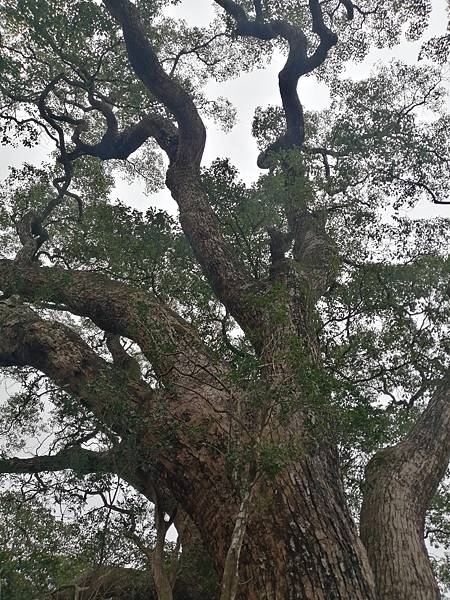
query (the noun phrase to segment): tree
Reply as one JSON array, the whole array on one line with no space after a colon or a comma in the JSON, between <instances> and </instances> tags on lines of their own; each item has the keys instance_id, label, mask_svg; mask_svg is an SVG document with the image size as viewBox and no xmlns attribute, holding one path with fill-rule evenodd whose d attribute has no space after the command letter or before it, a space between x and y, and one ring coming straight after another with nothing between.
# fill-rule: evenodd
<instances>
[{"instance_id":1,"label":"tree","mask_svg":"<svg viewBox=\"0 0 450 600\"><path fill-rule=\"evenodd\" d=\"M112 482L110 477L94 475L88 478L66 477L51 488L41 482L31 495L29 482L20 482L20 492L7 491L0 496L0 558L0 591L5 600L75 599L108 598L161 599L165 597L172 599L195 600L213 596L217 587L216 575L201 547L190 543L190 551L179 552L183 530L178 518L180 534L177 542L164 543L166 530L170 527L170 521L162 523L162 515L156 510L151 510L149 503L118 480ZM46 506L45 497L53 499L53 506Z\"/></svg>"},{"instance_id":2,"label":"tree","mask_svg":"<svg viewBox=\"0 0 450 600\"><path fill-rule=\"evenodd\" d=\"M79 549L77 526L60 523L42 502L36 502L31 506L18 496L10 492L3 495L0 500L0 513L2 517L0 527L2 541L0 550L1 564L0 572L2 597L6 600L25 600L31 598L46 597L49 589L58 587L65 579L73 577L78 571L87 565L88 560Z\"/></svg>"},{"instance_id":3,"label":"tree","mask_svg":"<svg viewBox=\"0 0 450 600\"><path fill-rule=\"evenodd\" d=\"M169 1L2 0L1 112L4 141L31 145L46 135L54 144L54 163L13 170L2 192L3 257L0 261L0 365L25 384L25 391L11 400L11 416L40 413L40 402L51 402L54 435L49 454L28 458L5 456L0 464L3 473L116 473L150 500L160 497L159 510L170 515L174 502L201 539L223 580L222 599L436 599L440 595L423 538L427 510L447 469L450 447L446 330L448 317L448 220L408 220L400 210L423 200L444 204L448 196L449 119L441 65L409 66L396 62L357 82L342 78L346 61L363 58L371 47L391 47L404 35L416 41L423 35L431 8L428 1L379 3L374 0L275 2L216 0L217 18L209 28L195 28L163 16ZM269 58L276 49L287 55L278 79L282 106L257 109L252 129L261 149L257 165L266 172L249 188L226 159L202 169L206 116L228 123L233 113L227 102L206 97L205 82L234 76ZM130 176L142 174L151 190L163 178L179 208L178 222L159 210L142 214L109 199L118 167ZM304 112L297 90L298 81L313 72L331 87L332 105L322 112ZM353 519L362 499L358 533ZM432 43L422 51L434 56Z\"/></svg>"}]
</instances>

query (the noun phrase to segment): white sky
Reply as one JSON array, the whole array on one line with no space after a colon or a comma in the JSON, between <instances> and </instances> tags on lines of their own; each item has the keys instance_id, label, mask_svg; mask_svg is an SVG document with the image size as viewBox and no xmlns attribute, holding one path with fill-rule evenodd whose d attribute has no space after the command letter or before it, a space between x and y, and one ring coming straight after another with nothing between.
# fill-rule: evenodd
<instances>
[{"instance_id":1,"label":"white sky","mask_svg":"<svg viewBox=\"0 0 450 600\"><path fill-rule=\"evenodd\" d=\"M270 66L264 69L242 74L239 78L224 83L210 82L207 87L207 95L211 97L226 96L238 110L236 126L228 133L224 133L209 121L207 122L208 134L204 160L204 164L208 164L217 157L229 157L232 163L238 166L242 178L247 182L255 180L260 172L256 165L257 152L256 143L250 133L255 107L271 104L280 104L277 81L277 74L285 60L281 55L276 57ZM372 67L379 61L386 61L395 58L411 63L416 62L421 43L404 43L391 50L382 50L374 51L361 63L349 65L346 73L353 78L362 78L368 75ZM127 182L118 180L115 195L131 206L144 210L149 206L153 205L176 213L176 208L167 189L151 196L145 196L142 186L137 183L131 185ZM32 149L15 149L0 147L0 179L8 173L8 166L19 166L25 161L39 164L53 148L49 142L44 140L41 145ZM178 5L169 10L171 16L184 18L191 24L200 26L208 24L214 15L214 9L212 0L184 0ZM329 100L328 90L324 84L320 84L311 76L300 80L299 89L301 100L307 110L325 108ZM433 10L431 24L426 36L443 35L446 31L448 20L446 9L447 0L432 0ZM432 205L430 202L425 202L411 212L414 217L423 216L430 217L440 215L450 216L450 207Z\"/></svg>"},{"instance_id":2,"label":"white sky","mask_svg":"<svg viewBox=\"0 0 450 600\"><path fill-rule=\"evenodd\" d=\"M256 165L256 160L258 153L255 140L251 137L251 124L256 107L272 104L280 105L277 81L277 74L284 61L283 56L277 56L270 66L264 69L242 74L239 78L223 83L210 82L207 88L207 95L211 97L226 96L238 110L236 124L230 133L225 133L217 129L211 122L207 122L208 133L204 164L208 164L217 157L229 157L232 163L238 166L242 178L247 182L255 180L260 172ZM374 51L361 63L349 65L347 75L358 79L366 77L374 65L379 61L386 61L395 58L411 63L416 62L421 43L404 43L391 50ZM175 214L176 207L167 190L148 197L144 194L142 186L137 183L130 185L124 181L118 181L115 195L133 207L144 210L151 205L166 209ZM49 152L54 149L49 141L44 140L40 145L32 149L0 147L0 179L7 175L9 165L18 167L25 161L37 164L46 159ZM209 0L184 0L181 4L171 9L169 14L184 18L191 24L200 26L208 24L214 15L213 3ZM329 101L328 90L324 84L319 84L314 76L301 79L299 86L300 97L305 108L317 110L326 107ZM426 37L442 35L446 32L448 20L446 9L447 0L433 0L433 10L431 24ZM424 201L409 214L415 217L450 216L450 206L437 206ZM4 380L0 390L0 398L6 394L11 382Z\"/></svg>"}]
</instances>

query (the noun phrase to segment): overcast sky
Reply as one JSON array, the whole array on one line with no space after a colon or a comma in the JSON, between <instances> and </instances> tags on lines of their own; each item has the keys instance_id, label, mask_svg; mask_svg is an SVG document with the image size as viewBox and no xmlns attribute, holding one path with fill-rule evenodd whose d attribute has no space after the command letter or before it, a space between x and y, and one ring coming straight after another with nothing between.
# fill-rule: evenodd
<instances>
[{"instance_id":1,"label":"overcast sky","mask_svg":"<svg viewBox=\"0 0 450 600\"><path fill-rule=\"evenodd\" d=\"M283 56L276 57L270 66L264 69L242 74L239 78L223 83L210 82L207 89L208 97L226 96L238 110L236 126L228 133L221 132L212 123L208 122L208 136L204 160L204 164L208 164L217 157L229 157L234 164L238 166L243 179L248 182L255 180L260 172L256 166L257 150L255 141L252 137L250 131L253 116L256 107L271 104L280 104L277 82L277 74L283 63ZM347 75L356 78L362 78L368 75L373 66L380 60L385 61L395 58L411 63L416 62L421 43L405 43L390 50L373 51L362 63L348 65ZM151 204L175 212L176 208L167 190L152 196L145 196L141 185L137 184L131 185L119 179L115 195L128 204L144 210ZM38 164L53 147L45 139L41 145L30 150L0 147L0 177L4 177L8 171L8 166L20 166L24 160ZM185 0L170 9L170 16L185 18L190 24L201 26L208 24L215 14L212 0ZM319 84L313 76L301 78L299 85L299 91L304 108L317 110L326 107L329 100L328 90L324 84ZM441 35L446 31L448 19L446 9L447 0L433 0L432 22L426 36ZM412 213L415 216L450 215L450 207L436 206L426 202Z\"/></svg>"},{"instance_id":2,"label":"overcast sky","mask_svg":"<svg viewBox=\"0 0 450 600\"><path fill-rule=\"evenodd\" d=\"M238 110L236 125L230 133L225 134L208 121L208 134L204 164L208 164L217 157L229 157L234 164L238 166L242 177L248 182L255 180L260 172L256 166L257 150L255 141L252 137L250 131L255 108L272 104L280 105L277 81L277 74L283 63L283 56L278 56L268 68L243 74L237 79L224 83L211 82L207 88L207 95L211 97L226 96ZM404 43L391 50L373 51L362 63L349 65L347 75L356 78L364 78L369 74L372 67L380 60L385 61L395 58L411 63L416 62L421 43ZM144 195L142 186L138 184L130 185L123 181L118 181L115 195L128 204L143 210L152 205L164 208L175 214L176 208L167 190L149 197ZM7 176L9 166L19 166L25 161L37 164L46 159L53 146L44 139L42 144L32 149L8 148L0 147L0 178ZM200 26L209 23L214 14L212 0L184 0L181 4L171 9L170 15L184 18L191 24ZM301 100L306 109L318 110L326 107L329 101L329 95L326 86L317 82L314 76L300 79L299 90ZM426 36L442 35L446 32L448 19L446 11L446 0L433 0L432 22ZM428 202L424 202L410 214L415 217L450 216L450 206L436 206ZM11 386L11 382L4 379L0 394L0 399L7 394L6 389Z\"/></svg>"}]
</instances>

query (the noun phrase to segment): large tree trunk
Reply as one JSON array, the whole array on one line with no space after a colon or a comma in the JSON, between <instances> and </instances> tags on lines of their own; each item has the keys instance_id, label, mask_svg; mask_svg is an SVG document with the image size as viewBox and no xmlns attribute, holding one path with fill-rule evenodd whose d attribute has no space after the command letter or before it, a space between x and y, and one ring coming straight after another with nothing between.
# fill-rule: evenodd
<instances>
[{"instance_id":1,"label":"large tree trunk","mask_svg":"<svg viewBox=\"0 0 450 600\"><path fill-rule=\"evenodd\" d=\"M447 375L439 389L414 427L405 439L395 446L382 450L373 457L366 470L365 489L361 517L361 534L376 581L379 600L436 600L441 597L431 566L424 540L425 515L431 499L447 469L450 453L450 409L449 376Z\"/></svg>"},{"instance_id":2,"label":"large tree trunk","mask_svg":"<svg viewBox=\"0 0 450 600\"><path fill-rule=\"evenodd\" d=\"M273 504L263 514L256 508L249 523L246 541L241 559L241 580L248 583L242 586L240 598L247 600L256 600L261 598L318 600L341 599L375 599L372 577L363 548L357 537L354 527L345 511L343 499L329 473L325 474L317 460L311 459L295 466L278 479L272 490Z\"/></svg>"},{"instance_id":3,"label":"large tree trunk","mask_svg":"<svg viewBox=\"0 0 450 600\"><path fill-rule=\"evenodd\" d=\"M291 600L375 599L373 578L365 553L347 509L340 482L337 462L332 454L315 447L315 451L301 457L286 468L273 480L262 478L255 487L239 564L239 584L237 597L241 600ZM168 469L168 484L179 501L188 512L199 530L205 545L220 575L223 570L240 503L231 480L225 476L230 470L220 456L192 446L180 452L176 470L172 473ZM196 452L198 459L197 465L192 460L184 464L189 479L183 478L181 462L188 454L191 458Z\"/></svg>"},{"instance_id":4,"label":"large tree trunk","mask_svg":"<svg viewBox=\"0 0 450 600\"><path fill-rule=\"evenodd\" d=\"M283 349L280 345L264 344L265 356L272 355L274 365L263 387L270 386L270 393L275 395L275 411L264 432L265 440L275 448L293 448L293 454L272 477L263 470L254 492L241 554L238 597L242 600L303 599L375 599L374 587L366 556L348 512L341 486L338 461L328 429L319 413L316 428L310 409L300 407L291 411L288 424L281 424L276 412L280 394L288 388L298 404L305 391L296 389L289 363L282 363ZM239 508L240 498L227 457L231 443L244 445L250 440L230 438L230 413L239 406L238 391L230 395L216 389L218 378L211 379L215 363L209 363L197 373L191 368L188 375L177 369L172 376L183 390L182 396L165 396L161 405L157 394L151 394L143 382L129 381L121 393L121 401L135 424L134 411L138 410L140 427L133 431L130 442L135 452L129 455L141 480L146 471L152 481L155 471L196 525L218 571L222 572ZM116 389L116 371L101 359L67 327L42 320L26 306L2 303L0 315L4 323L0 357L2 364L29 364L38 368L75 395L96 414L109 422L109 405L115 411L109 390ZM66 293L98 321L105 318L99 304L113 300L118 304L121 300L120 284L115 293L105 285L98 289L86 283L86 275L74 273L62 283ZM164 336L163 325L172 331L172 345L191 331L166 317L162 322L157 335ZM128 302L116 320L116 332L126 332ZM127 441L125 412L117 426ZM192 339L188 350L195 358L200 350ZM160 415L156 427L145 426L155 415ZM141 324L145 317L145 303L139 305ZM151 305L151 318L164 307ZM185 341L181 344L183 360L188 360ZM256 424L258 411L250 411L249 419ZM147 352L147 340L141 335L141 348ZM39 269L36 273L43 278L49 272ZM196 383L197 392L185 390ZM32 270L26 269L27 279L31 280ZM283 333L275 339L291 339ZM306 317L301 319L304 327L309 323ZM237 428L233 435L245 435ZM308 405L308 397L299 403ZM245 394L240 398L245 406Z\"/></svg>"},{"instance_id":5,"label":"large tree trunk","mask_svg":"<svg viewBox=\"0 0 450 600\"><path fill-rule=\"evenodd\" d=\"M346 505L330 425L305 387L322 356L315 334L314 305L334 280L339 264L336 249L327 237L325 223L308 211L309 196L303 185L304 173L294 182L282 203L290 235L274 230L271 234L272 265L263 281L253 279L222 232L205 191L200 173L206 131L191 95L164 70L142 24L136 5L128 0L102 0L122 28L131 67L151 94L177 122L177 126L155 115L151 120L153 134L170 159L167 183L180 209L180 222L205 275L220 302L240 326L253 348L251 356L262 365L255 378L262 396L273 395L268 411L252 407L248 416L255 426L240 428L239 405L246 406L247 382L231 378L229 365L215 356L197 332L159 299L140 289L133 289L84 270L80 272L0 260L0 278L4 294L18 294L29 302L45 302L89 319L108 334L133 339L152 366L159 385L155 389L120 367L110 346L114 364L94 352L76 332L60 324L44 320L29 307L8 299L0 301L0 365L37 368L91 411L98 421L121 437L120 444L101 468L121 472L144 491L156 475L195 523L219 573L223 570L242 499L229 457L231 449L254 450L259 477L253 491L239 563L239 600L425 600L439 597L423 543L423 525L427 504L446 468L450 451L448 381L412 432L401 444L378 455L370 464L361 522L362 536L368 555L357 535ZM238 34L268 40L281 36L290 46L288 61L280 76L280 87L287 124L286 133L274 147L286 149L303 145L302 109L296 93L298 78L321 64L337 39L324 22L320 1L309 0L312 30L321 41L309 55L304 31L275 19L271 24L250 20L241 6L231 0L216 0L236 21ZM122 146L128 130L119 135L112 108L102 110L112 122L100 145L89 146L72 137L77 149L69 158L88 154L104 159L128 157ZM273 448L293 448L291 454L274 473L261 465L261 441ZM18 461L11 468L35 468L36 461ZM114 461L123 448L131 461ZM93 453L82 452L87 463L95 462ZM68 458L68 452L59 452L57 463Z\"/></svg>"},{"instance_id":6,"label":"large tree trunk","mask_svg":"<svg viewBox=\"0 0 450 600\"><path fill-rule=\"evenodd\" d=\"M343 506L343 499L331 477L325 477L316 461L311 460L303 466L291 469L276 481L273 486L259 489L255 498L255 505L249 519L240 561L238 598L248 600L290 599L294 600L369 599L375 598L372 577L365 553L349 517ZM230 531L234 514L230 506L222 505L214 509L217 516L212 522L206 518L200 507L192 515L201 530L204 540L219 570L223 567L224 555L230 541ZM204 502L214 506L211 490L205 490Z\"/></svg>"}]
</instances>

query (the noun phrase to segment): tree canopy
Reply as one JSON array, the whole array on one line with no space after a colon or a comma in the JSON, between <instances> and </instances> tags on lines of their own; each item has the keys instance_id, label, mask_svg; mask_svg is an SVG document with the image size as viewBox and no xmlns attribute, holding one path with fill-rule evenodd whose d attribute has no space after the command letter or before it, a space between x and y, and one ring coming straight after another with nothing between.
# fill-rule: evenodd
<instances>
[{"instance_id":1,"label":"tree canopy","mask_svg":"<svg viewBox=\"0 0 450 600\"><path fill-rule=\"evenodd\" d=\"M149 569L160 600L179 594L227 599L323 599L434 600L448 591L449 491L445 476L450 455L449 356L450 128L448 71L449 35L431 36L428 27L439 1L315 0L215 0L213 21L201 27L173 16L180 0L0 0L0 129L2 146L42 150L43 161L11 167L0 191L0 367L12 390L0 406L4 441L0 456L4 540L0 549L6 565L0 576L16 587L10 597L41 597L92 567ZM209 128L232 129L239 111L226 97L211 97L211 82L222 83L268 65L282 55L284 63L278 76L279 104L258 107L248 128L254 138L259 175L251 184L230 157L202 160ZM384 61L359 77L348 77L347 68L377 50L414 42L415 62ZM330 101L324 110L304 110L300 83L310 75L329 88ZM178 215L155 207L151 201L165 185L178 205ZM145 207L131 208L136 181L146 193ZM172 523L178 532L178 546L164 540ZM129 183L129 191L117 200L117 181ZM440 216L428 219L427 208L441 204ZM87 538L75 552L78 536Z\"/></svg>"}]
</instances>

